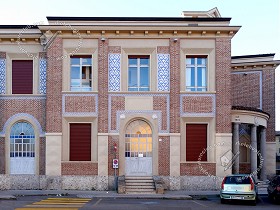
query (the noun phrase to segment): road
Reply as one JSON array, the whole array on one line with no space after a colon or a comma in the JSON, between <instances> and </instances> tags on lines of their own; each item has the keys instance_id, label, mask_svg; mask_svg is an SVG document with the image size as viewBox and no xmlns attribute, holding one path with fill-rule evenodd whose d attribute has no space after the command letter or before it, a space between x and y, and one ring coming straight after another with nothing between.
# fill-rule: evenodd
<instances>
[{"instance_id":1,"label":"road","mask_svg":"<svg viewBox=\"0 0 280 210\"><path fill-rule=\"evenodd\" d=\"M17 200L0 200L0 210L62 210L94 210L92 209L101 210L151 210L177 210L181 209L188 210L211 210L218 209L237 210L235 209L242 210L256 209L269 210L280 209L280 204L273 204L268 200L267 196L261 196L256 206L250 206L250 204L242 202L234 203L220 204L220 200L217 196L197 197L193 200L175 200L153 199L142 199L100 198L84 199L65 197L58 197L36 196L23 196L21 197L17 197Z\"/></svg>"}]
</instances>

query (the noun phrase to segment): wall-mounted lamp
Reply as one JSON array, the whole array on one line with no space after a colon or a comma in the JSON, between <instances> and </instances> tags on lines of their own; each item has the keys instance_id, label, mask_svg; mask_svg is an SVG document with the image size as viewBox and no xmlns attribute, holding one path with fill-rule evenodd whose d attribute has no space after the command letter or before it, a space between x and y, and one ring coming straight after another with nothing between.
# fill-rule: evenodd
<instances>
[{"instance_id":1,"label":"wall-mounted lamp","mask_svg":"<svg viewBox=\"0 0 280 210\"><path fill-rule=\"evenodd\" d=\"M172 40L176 43L178 40L179 39L175 38Z\"/></svg>"},{"instance_id":2,"label":"wall-mounted lamp","mask_svg":"<svg viewBox=\"0 0 280 210\"><path fill-rule=\"evenodd\" d=\"M107 39L103 37L102 36L101 41L105 41Z\"/></svg>"},{"instance_id":3,"label":"wall-mounted lamp","mask_svg":"<svg viewBox=\"0 0 280 210\"><path fill-rule=\"evenodd\" d=\"M242 75L247 76L248 73L245 73Z\"/></svg>"}]
</instances>

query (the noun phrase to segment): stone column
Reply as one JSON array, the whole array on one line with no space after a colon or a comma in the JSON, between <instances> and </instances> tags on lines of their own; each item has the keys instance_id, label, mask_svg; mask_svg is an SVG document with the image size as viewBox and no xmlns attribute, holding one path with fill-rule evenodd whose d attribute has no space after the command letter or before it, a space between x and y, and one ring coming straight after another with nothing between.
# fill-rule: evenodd
<instances>
[{"instance_id":1,"label":"stone column","mask_svg":"<svg viewBox=\"0 0 280 210\"><path fill-rule=\"evenodd\" d=\"M256 125L252 125L251 128L251 148L250 152L251 158L251 173L255 173L253 174L256 179L257 177L257 127Z\"/></svg>"},{"instance_id":2,"label":"stone column","mask_svg":"<svg viewBox=\"0 0 280 210\"><path fill-rule=\"evenodd\" d=\"M233 136L232 149L234 157L233 164L232 173L235 174L239 174L239 153L240 155L239 147L240 149L239 144L239 123L233 123L234 127L233 125Z\"/></svg>"},{"instance_id":3,"label":"stone column","mask_svg":"<svg viewBox=\"0 0 280 210\"><path fill-rule=\"evenodd\" d=\"M262 166L261 171L261 175L260 177L262 181L267 179L266 174L266 166L265 162L266 158L266 128L264 127L262 127L261 132L261 138L260 147L262 159L260 161L260 165Z\"/></svg>"}]
</instances>

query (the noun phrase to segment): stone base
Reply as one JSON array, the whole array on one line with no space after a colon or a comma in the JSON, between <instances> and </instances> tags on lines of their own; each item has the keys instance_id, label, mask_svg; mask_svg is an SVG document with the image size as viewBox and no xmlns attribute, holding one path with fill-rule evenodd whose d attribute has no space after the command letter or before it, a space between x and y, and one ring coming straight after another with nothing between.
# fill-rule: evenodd
<instances>
[{"instance_id":1,"label":"stone base","mask_svg":"<svg viewBox=\"0 0 280 210\"><path fill-rule=\"evenodd\" d=\"M99 191L108 190L108 176L48 176L26 175L0 175L0 190L36 190L40 189L47 190L95 190Z\"/></svg>"},{"instance_id":2,"label":"stone base","mask_svg":"<svg viewBox=\"0 0 280 210\"><path fill-rule=\"evenodd\" d=\"M222 177L217 177L199 176L182 176L180 177L181 181L181 190L195 191L200 190L219 190L223 179Z\"/></svg>"}]
</instances>

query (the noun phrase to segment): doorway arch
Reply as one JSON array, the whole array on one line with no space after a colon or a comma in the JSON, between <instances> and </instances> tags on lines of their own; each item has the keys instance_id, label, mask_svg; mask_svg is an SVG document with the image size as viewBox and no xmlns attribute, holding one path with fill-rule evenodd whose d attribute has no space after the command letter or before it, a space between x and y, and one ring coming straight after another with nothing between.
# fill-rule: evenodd
<instances>
[{"instance_id":1,"label":"doorway arch","mask_svg":"<svg viewBox=\"0 0 280 210\"><path fill-rule=\"evenodd\" d=\"M152 159L153 149L153 145L152 130L150 125L146 121L139 119L137 119L130 122L127 126L125 132L125 175L130 176L151 176L152 174L153 163Z\"/></svg>"}]
</instances>

